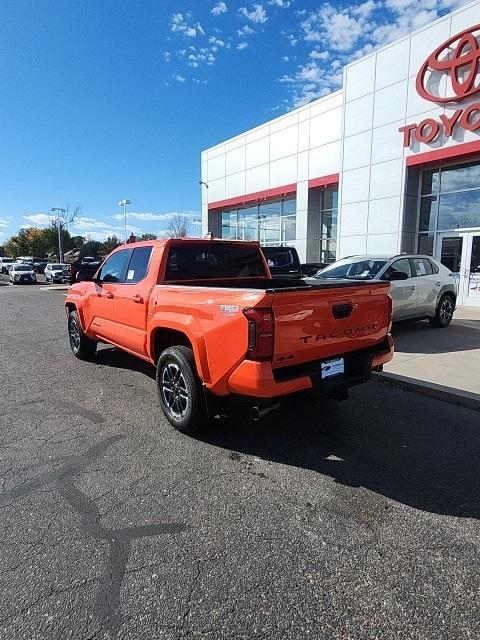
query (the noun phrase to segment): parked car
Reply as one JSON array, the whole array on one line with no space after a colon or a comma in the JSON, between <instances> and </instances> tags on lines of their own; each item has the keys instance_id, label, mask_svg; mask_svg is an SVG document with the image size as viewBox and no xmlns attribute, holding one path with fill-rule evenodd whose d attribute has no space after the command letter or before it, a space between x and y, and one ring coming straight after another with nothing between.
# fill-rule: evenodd
<instances>
[{"instance_id":1,"label":"parked car","mask_svg":"<svg viewBox=\"0 0 480 640\"><path fill-rule=\"evenodd\" d=\"M323 263L301 263L297 251L294 247L280 246L269 246L267 247L262 247L262 251L267 261L271 275L275 278L292 279L297 279L308 276L312 276L320 269L327 265Z\"/></svg>"},{"instance_id":2,"label":"parked car","mask_svg":"<svg viewBox=\"0 0 480 640\"><path fill-rule=\"evenodd\" d=\"M104 262L93 281L90 271L80 271L65 300L70 346L77 359L92 359L98 342L109 343L156 366L160 405L166 417L174 427L183 432L194 432L209 417L228 412L226 399L232 395L244 397L251 406L251 418L256 419L277 406L284 396L313 388L319 397L341 400L347 397L348 387L368 381L372 370L378 370L392 358L393 344L390 334L391 318L391 300L388 282L334 281L319 280L313 286L302 280L278 280L272 278L258 242L185 239L133 243L116 248Z\"/></svg>"},{"instance_id":3,"label":"parked car","mask_svg":"<svg viewBox=\"0 0 480 640\"><path fill-rule=\"evenodd\" d=\"M76 277L77 273L81 270L86 273L86 272L90 272L92 277L98 269L102 261L100 258L89 257L85 257L70 264L70 282L73 283L76 281Z\"/></svg>"},{"instance_id":4,"label":"parked car","mask_svg":"<svg viewBox=\"0 0 480 640\"><path fill-rule=\"evenodd\" d=\"M48 260L34 257L33 262L34 269L37 274L41 274L44 273L44 270L48 263Z\"/></svg>"},{"instance_id":5,"label":"parked car","mask_svg":"<svg viewBox=\"0 0 480 640\"><path fill-rule=\"evenodd\" d=\"M12 258L6 257L0 257L0 273L4 274L8 274L7 268L7 264L12 264L16 261Z\"/></svg>"},{"instance_id":6,"label":"parked car","mask_svg":"<svg viewBox=\"0 0 480 640\"><path fill-rule=\"evenodd\" d=\"M401 254L396 256L380 255L369 255L353 256L339 260L320 271L314 276L314 281L340 278L360 282L390 282L390 291L393 301L393 320L416 319L429 319L433 327L447 327L452 319L456 304L457 292L455 276L449 269L430 256Z\"/></svg>"},{"instance_id":7,"label":"parked car","mask_svg":"<svg viewBox=\"0 0 480 640\"><path fill-rule=\"evenodd\" d=\"M66 283L70 281L70 274L69 265L58 263L48 263L44 269L45 279L47 283Z\"/></svg>"},{"instance_id":8,"label":"parked car","mask_svg":"<svg viewBox=\"0 0 480 640\"><path fill-rule=\"evenodd\" d=\"M32 266L27 264L13 263L9 271L9 280L10 284L36 284L37 280L35 272Z\"/></svg>"}]
</instances>

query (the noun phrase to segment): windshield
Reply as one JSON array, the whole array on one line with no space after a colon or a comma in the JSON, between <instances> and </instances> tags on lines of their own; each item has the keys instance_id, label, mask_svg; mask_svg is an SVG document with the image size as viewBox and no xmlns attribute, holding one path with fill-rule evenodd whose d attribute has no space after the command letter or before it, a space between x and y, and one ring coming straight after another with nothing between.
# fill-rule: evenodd
<instances>
[{"instance_id":1,"label":"windshield","mask_svg":"<svg viewBox=\"0 0 480 640\"><path fill-rule=\"evenodd\" d=\"M13 259L9 258L3 258L2 257L1 262L5 264L9 263L13 263L14 261Z\"/></svg>"},{"instance_id":2,"label":"windshield","mask_svg":"<svg viewBox=\"0 0 480 640\"><path fill-rule=\"evenodd\" d=\"M30 266L28 265L14 265L14 270L17 271L27 272L32 270Z\"/></svg>"},{"instance_id":3,"label":"windshield","mask_svg":"<svg viewBox=\"0 0 480 640\"><path fill-rule=\"evenodd\" d=\"M59 264L52 264L51 266L51 270L61 270L63 269L63 265Z\"/></svg>"},{"instance_id":4,"label":"windshield","mask_svg":"<svg viewBox=\"0 0 480 640\"><path fill-rule=\"evenodd\" d=\"M341 260L314 274L316 278L329 278L352 279L369 280L374 278L386 263L386 260L370 259L364 259L360 260Z\"/></svg>"}]
</instances>

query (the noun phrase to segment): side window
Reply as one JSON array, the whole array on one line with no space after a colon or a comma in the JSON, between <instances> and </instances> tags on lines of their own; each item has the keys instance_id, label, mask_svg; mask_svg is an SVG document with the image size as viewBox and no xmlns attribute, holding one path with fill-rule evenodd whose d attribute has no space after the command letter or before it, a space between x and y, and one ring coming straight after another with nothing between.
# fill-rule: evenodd
<instances>
[{"instance_id":1,"label":"side window","mask_svg":"<svg viewBox=\"0 0 480 640\"><path fill-rule=\"evenodd\" d=\"M407 274L407 278L411 277L410 261L406 258L402 258L394 262L386 271L382 278L387 280L391 279L392 272L402 272Z\"/></svg>"},{"instance_id":2,"label":"side window","mask_svg":"<svg viewBox=\"0 0 480 640\"><path fill-rule=\"evenodd\" d=\"M434 262L429 260L431 268L432 268L432 273L435 274L439 273L439 267Z\"/></svg>"},{"instance_id":3,"label":"side window","mask_svg":"<svg viewBox=\"0 0 480 640\"><path fill-rule=\"evenodd\" d=\"M428 259L424 258L412 258L413 270L414 277L418 277L432 274L432 270L431 263Z\"/></svg>"},{"instance_id":4,"label":"side window","mask_svg":"<svg viewBox=\"0 0 480 640\"><path fill-rule=\"evenodd\" d=\"M123 282L127 265L131 252L130 250L122 250L115 253L110 257L107 260L103 265L98 275L99 280L108 283L119 283Z\"/></svg>"},{"instance_id":5,"label":"side window","mask_svg":"<svg viewBox=\"0 0 480 640\"><path fill-rule=\"evenodd\" d=\"M128 267L125 280L125 283L138 283L146 276L153 247L139 247L134 249Z\"/></svg>"}]
</instances>

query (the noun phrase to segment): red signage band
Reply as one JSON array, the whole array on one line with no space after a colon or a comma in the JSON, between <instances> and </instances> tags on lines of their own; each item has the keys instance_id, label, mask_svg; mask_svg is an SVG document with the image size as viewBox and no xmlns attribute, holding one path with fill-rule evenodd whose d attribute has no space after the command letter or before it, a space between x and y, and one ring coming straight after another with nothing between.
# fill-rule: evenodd
<instances>
[{"instance_id":1,"label":"red signage band","mask_svg":"<svg viewBox=\"0 0 480 640\"><path fill-rule=\"evenodd\" d=\"M438 47L432 52L419 70L416 80L416 89L419 95L426 100L438 103L444 103L461 101L480 93L480 83L476 82L480 67L480 45L478 39L480 35L480 23L453 36ZM433 76L437 89L442 84L438 81L446 74L450 79L454 94L445 97L435 94L434 86L430 87L428 82Z\"/></svg>"}]
</instances>

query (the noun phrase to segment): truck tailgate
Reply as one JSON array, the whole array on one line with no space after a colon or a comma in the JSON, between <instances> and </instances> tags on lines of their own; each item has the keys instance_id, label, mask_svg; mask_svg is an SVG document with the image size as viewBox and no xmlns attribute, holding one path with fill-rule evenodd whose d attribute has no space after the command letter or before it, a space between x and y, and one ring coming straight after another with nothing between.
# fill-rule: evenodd
<instances>
[{"instance_id":1,"label":"truck tailgate","mask_svg":"<svg viewBox=\"0 0 480 640\"><path fill-rule=\"evenodd\" d=\"M383 340L390 327L391 303L389 293L389 283L355 283L342 281L337 283L330 283L326 286L320 285L307 290L274 291L272 305L275 321L275 332L273 365L276 369L335 356L341 354L373 346Z\"/></svg>"}]
</instances>

